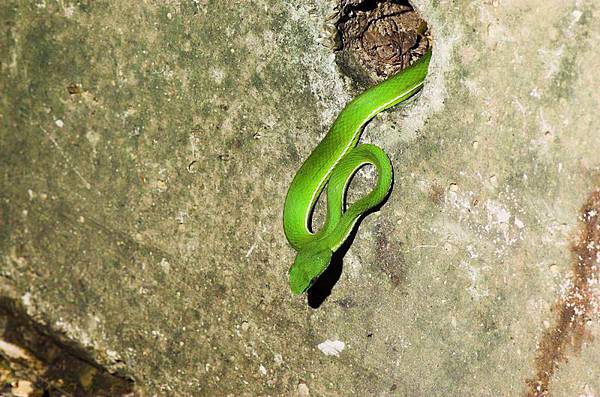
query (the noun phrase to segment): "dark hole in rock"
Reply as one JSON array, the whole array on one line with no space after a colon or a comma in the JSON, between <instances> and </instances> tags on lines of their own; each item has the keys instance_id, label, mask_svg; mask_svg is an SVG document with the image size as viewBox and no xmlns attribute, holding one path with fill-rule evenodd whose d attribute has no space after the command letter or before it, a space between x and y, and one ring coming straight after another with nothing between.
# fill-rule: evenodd
<instances>
[{"instance_id":1,"label":"dark hole in rock","mask_svg":"<svg viewBox=\"0 0 600 397\"><path fill-rule=\"evenodd\" d=\"M407 0L340 0L339 15L337 23L337 38L339 44L336 59L343 73L362 85L369 85L381 81L405 68L424 54L430 46L431 36L429 28L426 22Z\"/></svg>"},{"instance_id":2,"label":"dark hole in rock","mask_svg":"<svg viewBox=\"0 0 600 397\"><path fill-rule=\"evenodd\" d=\"M111 373L97 363L92 358L82 347L59 336L54 336L41 325L32 320L21 306L10 298L0 298L0 331L2 335L0 339L0 378L2 382L0 395L20 395L56 397L61 396L109 396L113 397L124 396L135 396L134 381L122 375Z\"/></svg>"}]
</instances>

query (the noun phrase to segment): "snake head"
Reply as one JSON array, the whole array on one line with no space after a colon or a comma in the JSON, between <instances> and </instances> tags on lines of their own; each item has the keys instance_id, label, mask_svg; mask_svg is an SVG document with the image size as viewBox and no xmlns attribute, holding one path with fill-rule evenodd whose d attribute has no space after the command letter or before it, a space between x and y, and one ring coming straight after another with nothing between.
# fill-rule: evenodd
<instances>
[{"instance_id":1,"label":"snake head","mask_svg":"<svg viewBox=\"0 0 600 397\"><path fill-rule=\"evenodd\" d=\"M291 289L294 294L300 294L306 291L323 272L330 263L333 252L328 248L322 249L308 249L299 251L289 272L289 277Z\"/></svg>"}]
</instances>

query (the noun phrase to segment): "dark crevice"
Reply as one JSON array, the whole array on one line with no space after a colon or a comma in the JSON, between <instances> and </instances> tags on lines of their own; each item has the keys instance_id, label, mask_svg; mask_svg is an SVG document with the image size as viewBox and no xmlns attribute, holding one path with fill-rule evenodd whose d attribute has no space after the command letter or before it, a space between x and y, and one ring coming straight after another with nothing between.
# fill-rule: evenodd
<instances>
[{"instance_id":1,"label":"dark crevice","mask_svg":"<svg viewBox=\"0 0 600 397\"><path fill-rule=\"evenodd\" d=\"M30 396L43 396L52 397L65 396L69 397L90 396L136 396L133 380L121 374L113 374L95 361L85 349L76 343L55 335L45 327L31 319L19 303L10 298L0 297L0 322L2 335L0 353L0 375L6 380L0 393L10 393L18 388L26 387L31 389Z\"/></svg>"}]
</instances>

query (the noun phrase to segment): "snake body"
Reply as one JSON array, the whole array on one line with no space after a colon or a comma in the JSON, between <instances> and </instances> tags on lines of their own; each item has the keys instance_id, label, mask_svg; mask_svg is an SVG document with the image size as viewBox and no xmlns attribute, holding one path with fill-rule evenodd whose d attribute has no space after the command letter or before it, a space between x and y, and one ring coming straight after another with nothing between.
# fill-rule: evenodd
<instances>
[{"instance_id":1,"label":"snake body","mask_svg":"<svg viewBox=\"0 0 600 397\"><path fill-rule=\"evenodd\" d=\"M382 149L370 144L357 145L364 126L379 113L409 98L422 87L427 72L431 54L430 49L425 55L408 68L365 91L347 104L335 120L327 134L301 166L293 179L286 196L283 215L284 232L289 243L297 252L295 260L289 271L289 282L293 293L300 294L306 291L330 263L333 254L346 240L362 215L378 205L385 199L391 187L393 175L390 160ZM344 211L344 197L350 181L359 168L370 163L376 168L378 176L375 188ZM310 225L312 213L319 196L327 183L327 213L324 225L319 231L313 232Z\"/></svg>"}]
</instances>

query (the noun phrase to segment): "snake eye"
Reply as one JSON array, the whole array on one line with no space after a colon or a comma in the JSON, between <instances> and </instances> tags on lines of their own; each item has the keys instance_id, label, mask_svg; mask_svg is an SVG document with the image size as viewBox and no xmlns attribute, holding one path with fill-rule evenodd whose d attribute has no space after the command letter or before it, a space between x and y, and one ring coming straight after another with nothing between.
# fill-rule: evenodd
<instances>
[{"instance_id":1,"label":"snake eye","mask_svg":"<svg viewBox=\"0 0 600 397\"><path fill-rule=\"evenodd\" d=\"M310 288L327 267L329 265L333 253L329 248L318 250L303 250L298 253L289 273L290 286L294 294L301 294Z\"/></svg>"},{"instance_id":2,"label":"snake eye","mask_svg":"<svg viewBox=\"0 0 600 397\"><path fill-rule=\"evenodd\" d=\"M305 292L312 284L315 281L309 277L302 269L296 266L292 266L289 273L289 280L291 289L294 294L301 294Z\"/></svg>"}]
</instances>

